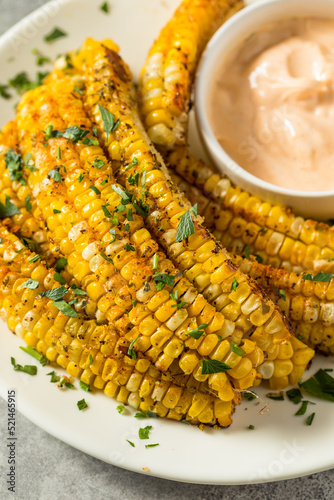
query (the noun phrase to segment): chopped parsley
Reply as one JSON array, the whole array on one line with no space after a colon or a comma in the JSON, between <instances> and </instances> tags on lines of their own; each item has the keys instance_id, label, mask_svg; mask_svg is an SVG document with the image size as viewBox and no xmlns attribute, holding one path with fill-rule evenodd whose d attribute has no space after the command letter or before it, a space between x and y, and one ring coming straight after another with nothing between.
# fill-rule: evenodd
<instances>
[{"instance_id":1,"label":"chopped parsley","mask_svg":"<svg viewBox=\"0 0 334 500\"><path fill-rule=\"evenodd\" d=\"M125 171L129 170L135 166L140 162L138 160L135 156L134 158L130 164L126 167Z\"/></svg>"},{"instance_id":2,"label":"chopped parsley","mask_svg":"<svg viewBox=\"0 0 334 500\"><path fill-rule=\"evenodd\" d=\"M108 262L112 264L113 264L113 260L109 257L102 251L101 251L100 255Z\"/></svg>"},{"instance_id":3,"label":"chopped parsley","mask_svg":"<svg viewBox=\"0 0 334 500\"><path fill-rule=\"evenodd\" d=\"M55 383L59 381L60 379L60 377L56 375L55 371L53 371L45 375L50 376L51 376L50 383Z\"/></svg>"},{"instance_id":4,"label":"chopped parsley","mask_svg":"<svg viewBox=\"0 0 334 500\"><path fill-rule=\"evenodd\" d=\"M109 13L109 4L106 0L106 2L103 2L100 7L100 10L104 12L105 13Z\"/></svg>"},{"instance_id":5,"label":"chopped parsley","mask_svg":"<svg viewBox=\"0 0 334 500\"><path fill-rule=\"evenodd\" d=\"M232 291L236 291L236 289L239 285L239 284L235 277L234 276L233 281L231 287L230 291L231 290Z\"/></svg>"},{"instance_id":6,"label":"chopped parsley","mask_svg":"<svg viewBox=\"0 0 334 500\"><path fill-rule=\"evenodd\" d=\"M93 363L93 358L91 354L89 356L89 362L91 366Z\"/></svg>"},{"instance_id":7,"label":"chopped parsley","mask_svg":"<svg viewBox=\"0 0 334 500\"><path fill-rule=\"evenodd\" d=\"M135 343L138 339L140 337L140 333L134 340L132 340L130 344L127 352L128 356L129 356L134 360L138 359L137 358L137 356L135 350L134 351L133 347Z\"/></svg>"},{"instance_id":8,"label":"chopped parsley","mask_svg":"<svg viewBox=\"0 0 334 500\"><path fill-rule=\"evenodd\" d=\"M36 77L36 81L34 82L30 80L26 72L21 72L13 78L9 80L9 84L15 89L18 94L22 94L27 91L35 88L42 84L43 80L49 73L44 73L38 72Z\"/></svg>"},{"instance_id":9,"label":"chopped parsley","mask_svg":"<svg viewBox=\"0 0 334 500\"><path fill-rule=\"evenodd\" d=\"M135 248L127 243L126 246L126 250L127 252L131 251L135 251Z\"/></svg>"},{"instance_id":10,"label":"chopped parsley","mask_svg":"<svg viewBox=\"0 0 334 500\"><path fill-rule=\"evenodd\" d=\"M66 281L62 275L58 272L57 272L53 274L53 280L57 281L58 282L63 285L67 282Z\"/></svg>"},{"instance_id":11,"label":"chopped parsley","mask_svg":"<svg viewBox=\"0 0 334 500\"><path fill-rule=\"evenodd\" d=\"M32 205L30 201L31 197L31 195L28 195L25 199L25 207L28 212L31 213L32 207Z\"/></svg>"},{"instance_id":12,"label":"chopped parsley","mask_svg":"<svg viewBox=\"0 0 334 500\"><path fill-rule=\"evenodd\" d=\"M206 324L201 324L196 328L188 333L186 334L191 337L197 340L204 334L204 329L208 327L210 325Z\"/></svg>"},{"instance_id":13,"label":"chopped parsley","mask_svg":"<svg viewBox=\"0 0 334 500\"><path fill-rule=\"evenodd\" d=\"M85 399L84 399L77 401L77 406L80 411L84 410L84 409L88 408L88 404L86 403Z\"/></svg>"},{"instance_id":14,"label":"chopped parsley","mask_svg":"<svg viewBox=\"0 0 334 500\"><path fill-rule=\"evenodd\" d=\"M16 363L15 358L11 357L11 364L12 364L15 371L20 371L26 373L30 375L36 375L37 373L37 366L31 365L26 365L22 366L22 365Z\"/></svg>"},{"instance_id":15,"label":"chopped parsley","mask_svg":"<svg viewBox=\"0 0 334 500\"><path fill-rule=\"evenodd\" d=\"M133 416L136 418L159 418L159 416L154 412L146 410L146 411L138 412Z\"/></svg>"},{"instance_id":16,"label":"chopped parsley","mask_svg":"<svg viewBox=\"0 0 334 500\"><path fill-rule=\"evenodd\" d=\"M61 176L60 172L56 169L52 169L48 172L47 176L51 179L52 179L56 182L60 183L62 179Z\"/></svg>"},{"instance_id":17,"label":"chopped parsley","mask_svg":"<svg viewBox=\"0 0 334 500\"><path fill-rule=\"evenodd\" d=\"M243 356L245 353L245 352L241 347L236 344L236 342L233 342L230 347L231 351L239 356Z\"/></svg>"},{"instance_id":18,"label":"chopped parsley","mask_svg":"<svg viewBox=\"0 0 334 500\"><path fill-rule=\"evenodd\" d=\"M157 443L155 444L149 444L145 445L145 447L146 449L151 448L158 446L160 445Z\"/></svg>"},{"instance_id":19,"label":"chopped parsley","mask_svg":"<svg viewBox=\"0 0 334 500\"><path fill-rule=\"evenodd\" d=\"M101 193L98 188L94 187L96 186L91 185L89 188L97 195L100 195Z\"/></svg>"},{"instance_id":20,"label":"chopped parsley","mask_svg":"<svg viewBox=\"0 0 334 500\"><path fill-rule=\"evenodd\" d=\"M334 402L334 378L329 375L324 369L319 369L314 375L304 382L302 382L298 385L308 393L315 397L329 401Z\"/></svg>"},{"instance_id":21,"label":"chopped parsley","mask_svg":"<svg viewBox=\"0 0 334 500\"><path fill-rule=\"evenodd\" d=\"M140 428L138 432L138 435L141 440L145 439L149 439L149 433L152 428L153 427L149 425L143 428Z\"/></svg>"},{"instance_id":22,"label":"chopped parsley","mask_svg":"<svg viewBox=\"0 0 334 500\"><path fill-rule=\"evenodd\" d=\"M83 140L83 138L90 132L87 130L79 128L81 127L75 126L70 126L72 127L67 128L63 134L62 133L63 137L68 139L75 143L76 142Z\"/></svg>"},{"instance_id":23,"label":"chopped parsley","mask_svg":"<svg viewBox=\"0 0 334 500\"><path fill-rule=\"evenodd\" d=\"M277 393L267 393L266 396L267 397L273 400L278 401L283 401L284 399L284 394L281 392Z\"/></svg>"},{"instance_id":24,"label":"chopped parsley","mask_svg":"<svg viewBox=\"0 0 334 500\"><path fill-rule=\"evenodd\" d=\"M0 84L0 96L6 100L11 98L12 97L8 92L8 90L9 86L7 85Z\"/></svg>"},{"instance_id":25,"label":"chopped parsley","mask_svg":"<svg viewBox=\"0 0 334 500\"><path fill-rule=\"evenodd\" d=\"M85 176L81 173L78 178L77 181L77 182L81 183L84 177Z\"/></svg>"},{"instance_id":26,"label":"chopped parsley","mask_svg":"<svg viewBox=\"0 0 334 500\"><path fill-rule=\"evenodd\" d=\"M119 123L118 119L115 123L115 116L111 113L105 108L100 105L98 105L104 128L106 135L107 141L110 133L116 129Z\"/></svg>"},{"instance_id":27,"label":"chopped parsley","mask_svg":"<svg viewBox=\"0 0 334 500\"><path fill-rule=\"evenodd\" d=\"M99 145L99 143L97 139L86 138L82 140L82 143L88 146ZM93 166L95 166L94 164Z\"/></svg>"},{"instance_id":28,"label":"chopped parsley","mask_svg":"<svg viewBox=\"0 0 334 500\"><path fill-rule=\"evenodd\" d=\"M301 392L298 388L294 388L287 391L286 390L286 394L289 400L295 404L299 404L302 401L303 397Z\"/></svg>"},{"instance_id":29,"label":"chopped parsley","mask_svg":"<svg viewBox=\"0 0 334 500\"><path fill-rule=\"evenodd\" d=\"M247 246L245 248L244 255L246 259L249 259L250 257L250 247L248 243Z\"/></svg>"},{"instance_id":30,"label":"chopped parsley","mask_svg":"<svg viewBox=\"0 0 334 500\"><path fill-rule=\"evenodd\" d=\"M37 49L33 49L32 53L35 55L36 55L36 62L37 66L41 66L52 61L51 60L50 58L45 56Z\"/></svg>"},{"instance_id":31,"label":"chopped parsley","mask_svg":"<svg viewBox=\"0 0 334 500\"><path fill-rule=\"evenodd\" d=\"M303 400L301 405L299 409L295 414L296 416L300 416L305 414L307 410L308 406L308 404L316 404L306 400Z\"/></svg>"},{"instance_id":32,"label":"chopped parsley","mask_svg":"<svg viewBox=\"0 0 334 500\"><path fill-rule=\"evenodd\" d=\"M34 263L38 261L41 257L40 255L37 255L35 256L28 260L30 261L27 262L31 263Z\"/></svg>"},{"instance_id":33,"label":"chopped parsley","mask_svg":"<svg viewBox=\"0 0 334 500\"><path fill-rule=\"evenodd\" d=\"M22 185L26 185L26 182L23 177L23 169L24 163L21 155L15 153L13 149L9 149L5 156L5 161L6 167L9 172L9 176L11 181L19 181Z\"/></svg>"},{"instance_id":34,"label":"chopped parsley","mask_svg":"<svg viewBox=\"0 0 334 500\"><path fill-rule=\"evenodd\" d=\"M58 272L58 273L65 268L68 262L66 258L64 257L60 257L57 261L55 268L56 272Z\"/></svg>"},{"instance_id":35,"label":"chopped parsley","mask_svg":"<svg viewBox=\"0 0 334 500\"><path fill-rule=\"evenodd\" d=\"M61 149L59 146L57 149L57 159L61 159Z\"/></svg>"},{"instance_id":36,"label":"chopped parsley","mask_svg":"<svg viewBox=\"0 0 334 500\"><path fill-rule=\"evenodd\" d=\"M48 361L44 356L33 348L29 346L25 346L27 347L20 346L21 351L22 350L33 357L40 362L41 365L46 365Z\"/></svg>"},{"instance_id":37,"label":"chopped parsley","mask_svg":"<svg viewBox=\"0 0 334 500\"><path fill-rule=\"evenodd\" d=\"M87 392L91 392L89 385L80 380L80 383L79 384L81 389L86 391Z\"/></svg>"},{"instance_id":38,"label":"chopped parsley","mask_svg":"<svg viewBox=\"0 0 334 500\"><path fill-rule=\"evenodd\" d=\"M307 274L302 276L302 279L307 280L318 282L329 282L334 276L334 274L328 273L319 272L316 276L314 276L311 274Z\"/></svg>"},{"instance_id":39,"label":"chopped parsley","mask_svg":"<svg viewBox=\"0 0 334 500\"><path fill-rule=\"evenodd\" d=\"M87 292L83 290L78 286L76 284L72 284L71 287L72 290L74 295L83 296L87 295Z\"/></svg>"},{"instance_id":40,"label":"chopped parsley","mask_svg":"<svg viewBox=\"0 0 334 500\"><path fill-rule=\"evenodd\" d=\"M135 447L135 445L132 441L128 440L125 440L133 447Z\"/></svg>"},{"instance_id":41,"label":"chopped parsley","mask_svg":"<svg viewBox=\"0 0 334 500\"><path fill-rule=\"evenodd\" d=\"M260 255L256 254L255 257L256 261L261 264L262 262L263 264L263 259Z\"/></svg>"},{"instance_id":42,"label":"chopped parsley","mask_svg":"<svg viewBox=\"0 0 334 500\"><path fill-rule=\"evenodd\" d=\"M128 221L133 221L133 216L132 209L128 209L128 211L126 217Z\"/></svg>"},{"instance_id":43,"label":"chopped parsley","mask_svg":"<svg viewBox=\"0 0 334 500\"><path fill-rule=\"evenodd\" d=\"M180 222L178 225L177 230L175 242L180 242L182 241L191 235L195 233L195 231L194 224L191 215L192 212L196 217L197 215L197 204L195 204L192 208L187 211L179 218Z\"/></svg>"},{"instance_id":44,"label":"chopped parsley","mask_svg":"<svg viewBox=\"0 0 334 500\"><path fill-rule=\"evenodd\" d=\"M45 297L54 301L60 300L61 299L68 293L68 289L66 287L62 286L55 288L41 293L41 296Z\"/></svg>"},{"instance_id":45,"label":"chopped parsley","mask_svg":"<svg viewBox=\"0 0 334 500\"><path fill-rule=\"evenodd\" d=\"M255 428L255 426L254 425L250 425L247 427L251 430L254 430Z\"/></svg>"},{"instance_id":46,"label":"chopped parsley","mask_svg":"<svg viewBox=\"0 0 334 500\"><path fill-rule=\"evenodd\" d=\"M257 396L254 392L248 391L249 392L244 392L242 393L243 397L249 401L251 401L257 398Z\"/></svg>"},{"instance_id":47,"label":"chopped parsley","mask_svg":"<svg viewBox=\"0 0 334 500\"><path fill-rule=\"evenodd\" d=\"M125 406L123 405L118 405L116 408L116 410L119 411L117 412L121 414L125 409Z\"/></svg>"},{"instance_id":48,"label":"chopped parsley","mask_svg":"<svg viewBox=\"0 0 334 500\"><path fill-rule=\"evenodd\" d=\"M83 91L77 86L76 87L75 85L74 90L81 95L83 95Z\"/></svg>"},{"instance_id":49,"label":"chopped parsley","mask_svg":"<svg viewBox=\"0 0 334 500\"><path fill-rule=\"evenodd\" d=\"M166 274L159 274L154 277L155 284L158 291L161 291L164 287L166 285L170 287L173 287L175 279L175 276L170 275Z\"/></svg>"},{"instance_id":50,"label":"chopped parsley","mask_svg":"<svg viewBox=\"0 0 334 500\"><path fill-rule=\"evenodd\" d=\"M53 208L53 213L55 214L59 214L62 212L60 210L54 209Z\"/></svg>"},{"instance_id":51,"label":"chopped parsley","mask_svg":"<svg viewBox=\"0 0 334 500\"><path fill-rule=\"evenodd\" d=\"M93 165L92 163L93 167L94 167L99 169L103 167L105 164L106 163L102 160L94 160Z\"/></svg>"},{"instance_id":52,"label":"chopped parsley","mask_svg":"<svg viewBox=\"0 0 334 500\"><path fill-rule=\"evenodd\" d=\"M37 170L34 166L30 164L30 160L32 157L31 153L28 153L26 156L25 160L24 161L26 167L29 168L30 171L33 172Z\"/></svg>"},{"instance_id":53,"label":"chopped parsley","mask_svg":"<svg viewBox=\"0 0 334 500\"><path fill-rule=\"evenodd\" d=\"M44 36L44 41L48 43L52 42L60 38L68 36L66 32L63 31L59 28L55 27L50 33Z\"/></svg>"},{"instance_id":54,"label":"chopped parsley","mask_svg":"<svg viewBox=\"0 0 334 500\"><path fill-rule=\"evenodd\" d=\"M59 387L61 388L65 386L66 387L70 389L74 389L74 385L72 384L67 376L63 376L59 381L58 386Z\"/></svg>"},{"instance_id":55,"label":"chopped parsley","mask_svg":"<svg viewBox=\"0 0 334 500\"><path fill-rule=\"evenodd\" d=\"M63 300L56 300L58 301L54 301L53 304L62 314L68 317L71 317L76 318L78 315L76 311L72 308L70 304L67 303Z\"/></svg>"},{"instance_id":56,"label":"chopped parsley","mask_svg":"<svg viewBox=\"0 0 334 500\"><path fill-rule=\"evenodd\" d=\"M281 299L282 298L285 302L286 300L286 290L278 289L275 287L274 287L276 292L277 292Z\"/></svg>"},{"instance_id":57,"label":"chopped parsley","mask_svg":"<svg viewBox=\"0 0 334 500\"><path fill-rule=\"evenodd\" d=\"M232 368L231 367L225 363L217 360L212 359L208 359L208 360L204 359L203 361L202 359L202 375L208 374L219 373L224 373L228 370Z\"/></svg>"},{"instance_id":58,"label":"chopped parsley","mask_svg":"<svg viewBox=\"0 0 334 500\"><path fill-rule=\"evenodd\" d=\"M310 426L311 425L312 425L315 415L315 412L311 413L313 414L310 414L306 420L306 425Z\"/></svg>"},{"instance_id":59,"label":"chopped parsley","mask_svg":"<svg viewBox=\"0 0 334 500\"><path fill-rule=\"evenodd\" d=\"M130 174L129 178L128 179L128 183L132 186L138 186L139 180L139 173L134 173L136 174Z\"/></svg>"},{"instance_id":60,"label":"chopped parsley","mask_svg":"<svg viewBox=\"0 0 334 500\"><path fill-rule=\"evenodd\" d=\"M39 281L29 278L26 282L22 284L22 288L25 288L33 290L38 288L39 286Z\"/></svg>"}]
</instances>

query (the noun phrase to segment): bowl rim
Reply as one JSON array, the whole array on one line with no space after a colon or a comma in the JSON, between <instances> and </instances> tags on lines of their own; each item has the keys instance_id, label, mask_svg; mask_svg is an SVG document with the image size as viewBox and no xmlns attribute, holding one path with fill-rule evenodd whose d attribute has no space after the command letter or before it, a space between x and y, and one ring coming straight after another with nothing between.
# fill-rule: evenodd
<instances>
[{"instance_id":1,"label":"bowl rim","mask_svg":"<svg viewBox=\"0 0 334 500\"><path fill-rule=\"evenodd\" d=\"M248 16L266 7L271 4L294 3L300 3L300 0L261 0L260 2L256 2L249 5L237 13L219 28L208 43L201 57L196 73L194 91L194 97L196 120L201 134L205 141L206 147L210 156L220 158L226 169L223 173L227 175L232 171L239 176L243 177L249 185L253 185L263 190L266 190L277 196L294 197L300 200L307 199L330 198L334 197L334 190L322 191L301 191L289 188L281 187L263 180L257 177L246 170L228 155L217 139L210 124L207 111L206 98L209 87L212 83L212 79L206 78L208 67L212 66L213 62L217 60L217 55L219 46L226 33L234 29L242 21ZM314 6L314 0L303 0L304 4L307 2ZM305 17L302 11L300 17ZM222 169L217 165L220 171Z\"/></svg>"}]
</instances>

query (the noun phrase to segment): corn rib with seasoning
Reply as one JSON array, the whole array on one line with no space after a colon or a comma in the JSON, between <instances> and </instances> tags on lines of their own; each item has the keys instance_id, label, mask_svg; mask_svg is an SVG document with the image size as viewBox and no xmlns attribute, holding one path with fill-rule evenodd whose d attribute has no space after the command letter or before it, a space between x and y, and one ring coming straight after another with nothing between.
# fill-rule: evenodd
<instances>
[{"instance_id":1,"label":"corn rib with seasoning","mask_svg":"<svg viewBox=\"0 0 334 500\"><path fill-rule=\"evenodd\" d=\"M141 110L144 124L152 141L165 148L171 148L176 145L185 144L187 133L187 114L189 109L192 81L199 58L205 46L213 34L223 22L235 12L243 8L244 2L240 0L184 0L167 24L162 30L151 48L141 75L139 88L141 103Z\"/></svg>"},{"instance_id":2,"label":"corn rib with seasoning","mask_svg":"<svg viewBox=\"0 0 334 500\"><path fill-rule=\"evenodd\" d=\"M59 300L52 300L56 293L68 302L74 295L70 287L61 285L52 279L54 269L47 269L43 263L34 261L35 255L25 248L16 237L0 226L1 241L0 246L0 314L2 319L7 321L9 328L24 339L28 346L34 348L51 362L55 362L72 376L78 378L89 387L103 390L106 395L140 410L154 412L159 416L177 420L185 419L194 424L206 424L224 428L232 423L231 418L235 405L233 401L224 402L202 391L198 383L190 377L183 377L180 385L175 384L171 374L162 375L151 365L150 361L142 357L134 359L123 353L124 342L112 326L100 325L75 313L74 309L59 309ZM17 253L21 248L23 252Z\"/></svg>"},{"instance_id":3,"label":"corn rib with seasoning","mask_svg":"<svg viewBox=\"0 0 334 500\"><path fill-rule=\"evenodd\" d=\"M101 149L96 145L90 147L82 140L74 141L64 136L77 123L90 129L91 125L79 100L73 96L73 82L65 79L52 85L40 88L25 95L18 108L17 123L22 155L30 151L38 170L29 174L29 183L32 187L40 214L47 224L54 245L58 246L68 261L66 269L82 286L101 314L97 316L99 320L120 321L127 326L127 339L132 342L136 340L135 349L151 359L159 370L165 373L177 358L181 370L189 376L192 372L198 381L208 383L211 390L225 400L234 398L234 388L243 389L250 387L259 376L256 369L264 360L263 352L252 339L243 339L243 355L235 354L231 349L232 344L242 342L242 332L219 312L194 288L158 249L138 214L133 233L125 227L129 222L125 214L130 206L133 210L132 218L140 205L134 200L124 200L125 191L120 192L121 186L107 187L113 182L111 169ZM208 374L202 373L202 360L208 357L226 364L230 367L230 374L220 373ZM189 333L203 324L205 334L196 340ZM108 184L101 190L101 179L108 179ZM100 168L93 166L99 160L105 164ZM57 161L58 147L61 151L61 158ZM126 210L118 210L124 202ZM119 216L116 222L111 222L115 215ZM82 172L83 180L77 181ZM148 238L151 245L145 245ZM141 234L145 236L144 245ZM102 207L108 211L108 217Z\"/></svg>"}]
</instances>

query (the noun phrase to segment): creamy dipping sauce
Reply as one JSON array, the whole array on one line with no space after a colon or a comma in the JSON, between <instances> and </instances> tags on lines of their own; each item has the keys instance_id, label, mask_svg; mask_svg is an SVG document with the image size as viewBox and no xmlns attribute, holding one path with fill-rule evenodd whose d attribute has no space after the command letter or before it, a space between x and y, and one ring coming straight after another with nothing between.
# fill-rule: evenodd
<instances>
[{"instance_id":1,"label":"creamy dipping sauce","mask_svg":"<svg viewBox=\"0 0 334 500\"><path fill-rule=\"evenodd\" d=\"M238 51L219 70L214 81L209 99L209 117L214 133L227 154L242 167L257 177L278 186L303 191L326 191L334 189L334 21L323 19L296 18L268 24L245 41Z\"/></svg>"}]
</instances>

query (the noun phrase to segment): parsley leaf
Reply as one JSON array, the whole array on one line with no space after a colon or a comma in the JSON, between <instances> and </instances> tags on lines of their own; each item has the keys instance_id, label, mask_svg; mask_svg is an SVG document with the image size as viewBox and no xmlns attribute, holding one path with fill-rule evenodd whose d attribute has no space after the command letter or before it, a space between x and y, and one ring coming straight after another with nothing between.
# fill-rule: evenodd
<instances>
[{"instance_id":1,"label":"parsley leaf","mask_svg":"<svg viewBox=\"0 0 334 500\"><path fill-rule=\"evenodd\" d=\"M42 296L52 300L56 301L63 298L68 292L68 290L66 287L62 286L56 288L42 292L41 295Z\"/></svg>"},{"instance_id":2,"label":"parsley leaf","mask_svg":"<svg viewBox=\"0 0 334 500\"><path fill-rule=\"evenodd\" d=\"M23 166L24 164L22 156L20 154L16 154L13 149L9 149L5 156L5 161L6 167L9 172L9 176L11 181L20 181L22 185L26 185L26 182L23 177Z\"/></svg>"},{"instance_id":3,"label":"parsley leaf","mask_svg":"<svg viewBox=\"0 0 334 500\"><path fill-rule=\"evenodd\" d=\"M135 445L132 441L128 440L125 440L133 447L135 447Z\"/></svg>"},{"instance_id":4,"label":"parsley leaf","mask_svg":"<svg viewBox=\"0 0 334 500\"><path fill-rule=\"evenodd\" d=\"M57 272L59 272L65 268L68 262L66 258L64 257L60 257L57 261L55 268Z\"/></svg>"},{"instance_id":5,"label":"parsley leaf","mask_svg":"<svg viewBox=\"0 0 334 500\"><path fill-rule=\"evenodd\" d=\"M307 280L318 282L329 282L334 276L334 274L328 273L319 272L316 276L314 276L311 274L307 274L302 276L302 279Z\"/></svg>"},{"instance_id":6,"label":"parsley leaf","mask_svg":"<svg viewBox=\"0 0 334 500\"><path fill-rule=\"evenodd\" d=\"M107 140L108 140L109 136L109 135L112 131L116 129L119 123L118 119L115 123L115 116L111 113L105 108L100 105L98 105L100 113L102 119Z\"/></svg>"},{"instance_id":7,"label":"parsley leaf","mask_svg":"<svg viewBox=\"0 0 334 500\"><path fill-rule=\"evenodd\" d=\"M310 426L311 425L312 425L315 415L315 412L313 412L313 413L309 415L306 421L306 425Z\"/></svg>"},{"instance_id":8,"label":"parsley leaf","mask_svg":"<svg viewBox=\"0 0 334 500\"><path fill-rule=\"evenodd\" d=\"M186 238L195 233L195 231L194 224L191 215L192 212L196 217L197 215L197 204L183 214L179 219L180 219L180 223L178 224L175 242L180 242L184 240Z\"/></svg>"},{"instance_id":9,"label":"parsley leaf","mask_svg":"<svg viewBox=\"0 0 334 500\"><path fill-rule=\"evenodd\" d=\"M123 405L118 405L116 408L116 410L119 411L117 412L121 414L125 409L125 406Z\"/></svg>"},{"instance_id":10,"label":"parsley leaf","mask_svg":"<svg viewBox=\"0 0 334 500\"><path fill-rule=\"evenodd\" d=\"M68 317L72 317L76 318L78 315L76 311L67 303L63 300L56 300L58 301L54 301L53 304L62 314Z\"/></svg>"},{"instance_id":11,"label":"parsley leaf","mask_svg":"<svg viewBox=\"0 0 334 500\"><path fill-rule=\"evenodd\" d=\"M236 291L236 289L239 285L239 284L235 277L234 276L233 281L231 287L230 291L231 290L232 291Z\"/></svg>"},{"instance_id":12,"label":"parsley leaf","mask_svg":"<svg viewBox=\"0 0 334 500\"><path fill-rule=\"evenodd\" d=\"M24 346L20 346L21 351L22 350L33 357L40 362L43 366L47 364L48 360L40 353L36 351L37 350L29 346L23 347Z\"/></svg>"},{"instance_id":13,"label":"parsley leaf","mask_svg":"<svg viewBox=\"0 0 334 500\"><path fill-rule=\"evenodd\" d=\"M284 399L284 394L281 392L277 393L267 393L266 396L267 397L273 400L278 401L283 401Z\"/></svg>"},{"instance_id":14,"label":"parsley leaf","mask_svg":"<svg viewBox=\"0 0 334 500\"><path fill-rule=\"evenodd\" d=\"M82 129L80 127L76 126L72 126L64 130L64 131L63 137L68 139L75 143L83 139L89 132L88 130Z\"/></svg>"},{"instance_id":15,"label":"parsley leaf","mask_svg":"<svg viewBox=\"0 0 334 500\"><path fill-rule=\"evenodd\" d=\"M143 428L139 428L138 435L141 440L145 439L149 439L149 433L152 428L152 426L147 426Z\"/></svg>"},{"instance_id":16,"label":"parsley leaf","mask_svg":"<svg viewBox=\"0 0 334 500\"><path fill-rule=\"evenodd\" d=\"M101 193L97 187L96 189L96 187L92 185L89 187L95 194L100 195Z\"/></svg>"},{"instance_id":17,"label":"parsley leaf","mask_svg":"<svg viewBox=\"0 0 334 500\"><path fill-rule=\"evenodd\" d=\"M79 384L81 389L86 391L87 392L91 392L89 385L80 380L80 383Z\"/></svg>"},{"instance_id":18,"label":"parsley leaf","mask_svg":"<svg viewBox=\"0 0 334 500\"><path fill-rule=\"evenodd\" d=\"M8 90L9 86L7 85L0 84L0 96L6 100L11 98L11 96L8 92Z\"/></svg>"},{"instance_id":19,"label":"parsley leaf","mask_svg":"<svg viewBox=\"0 0 334 500\"><path fill-rule=\"evenodd\" d=\"M28 195L25 199L25 207L28 212L31 213L32 207L30 200L31 199L31 195Z\"/></svg>"},{"instance_id":20,"label":"parsley leaf","mask_svg":"<svg viewBox=\"0 0 334 500\"><path fill-rule=\"evenodd\" d=\"M149 444L145 445L145 447L146 449L151 448L158 446L159 446L159 443L155 443L157 444Z\"/></svg>"},{"instance_id":21,"label":"parsley leaf","mask_svg":"<svg viewBox=\"0 0 334 500\"><path fill-rule=\"evenodd\" d=\"M22 288L25 288L33 290L38 288L39 286L39 281L29 278L26 282L22 284Z\"/></svg>"},{"instance_id":22,"label":"parsley leaf","mask_svg":"<svg viewBox=\"0 0 334 500\"><path fill-rule=\"evenodd\" d=\"M84 399L77 401L77 406L80 411L84 410L84 409L88 408L88 404L86 403L85 399Z\"/></svg>"},{"instance_id":23,"label":"parsley leaf","mask_svg":"<svg viewBox=\"0 0 334 500\"><path fill-rule=\"evenodd\" d=\"M23 366L19 364L16 364L15 358L11 357L11 364L12 364L15 371L19 371L24 372L30 375L36 375L37 373L37 366L31 365L25 365Z\"/></svg>"},{"instance_id":24,"label":"parsley leaf","mask_svg":"<svg viewBox=\"0 0 334 500\"><path fill-rule=\"evenodd\" d=\"M48 43L52 42L57 39L68 36L67 33L56 27L49 33L49 34L44 36L44 41Z\"/></svg>"},{"instance_id":25,"label":"parsley leaf","mask_svg":"<svg viewBox=\"0 0 334 500\"><path fill-rule=\"evenodd\" d=\"M233 342L230 347L231 351L238 355L238 356L242 356L246 353L245 352L241 347L236 344L236 342Z\"/></svg>"},{"instance_id":26,"label":"parsley leaf","mask_svg":"<svg viewBox=\"0 0 334 500\"><path fill-rule=\"evenodd\" d=\"M203 361L202 359L202 375L207 374L220 373L224 373L228 370L232 368L231 367L225 363L217 360L212 359L208 359L208 360L204 359Z\"/></svg>"},{"instance_id":27,"label":"parsley leaf","mask_svg":"<svg viewBox=\"0 0 334 500\"><path fill-rule=\"evenodd\" d=\"M137 358L137 356L135 350L134 351L133 347L135 343L138 339L140 337L140 333L134 340L132 340L129 346L127 353L132 359L136 360Z\"/></svg>"},{"instance_id":28,"label":"parsley leaf","mask_svg":"<svg viewBox=\"0 0 334 500\"><path fill-rule=\"evenodd\" d=\"M109 13L109 5L107 1L103 3L102 3L100 7L100 10L106 13Z\"/></svg>"},{"instance_id":29,"label":"parsley leaf","mask_svg":"<svg viewBox=\"0 0 334 500\"><path fill-rule=\"evenodd\" d=\"M310 378L304 382L300 383L300 387L304 389L308 393L318 398L334 402L334 378L329 375L324 369L320 369Z\"/></svg>"},{"instance_id":30,"label":"parsley leaf","mask_svg":"<svg viewBox=\"0 0 334 500\"><path fill-rule=\"evenodd\" d=\"M66 282L63 276L58 272L57 272L53 274L53 280L54 280L58 282L63 285L66 283Z\"/></svg>"},{"instance_id":31,"label":"parsley leaf","mask_svg":"<svg viewBox=\"0 0 334 500\"><path fill-rule=\"evenodd\" d=\"M306 401L302 401L302 403L299 409L295 414L296 416L300 416L305 414L307 410L308 404L314 404L309 401L305 400Z\"/></svg>"},{"instance_id":32,"label":"parsley leaf","mask_svg":"<svg viewBox=\"0 0 334 500\"><path fill-rule=\"evenodd\" d=\"M175 276L170 275L166 274L159 274L154 277L154 280L158 291L159 291L163 289L165 285L172 287L173 287L175 279Z\"/></svg>"},{"instance_id":33,"label":"parsley leaf","mask_svg":"<svg viewBox=\"0 0 334 500\"><path fill-rule=\"evenodd\" d=\"M286 390L286 394L289 400L295 404L299 404L301 401L303 397L301 392L299 389L295 388L287 391Z\"/></svg>"},{"instance_id":34,"label":"parsley leaf","mask_svg":"<svg viewBox=\"0 0 334 500\"><path fill-rule=\"evenodd\" d=\"M204 329L208 327L210 325L206 324L201 324L196 328L188 333L186 334L191 337L197 340L204 334Z\"/></svg>"},{"instance_id":35,"label":"parsley leaf","mask_svg":"<svg viewBox=\"0 0 334 500\"><path fill-rule=\"evenodd\" d=\"M51 169L48 173L47 176L51 179L52 179L56 182L60 183L62 179L59 171L55 169Z\"/></svg>"}]
</instances>

